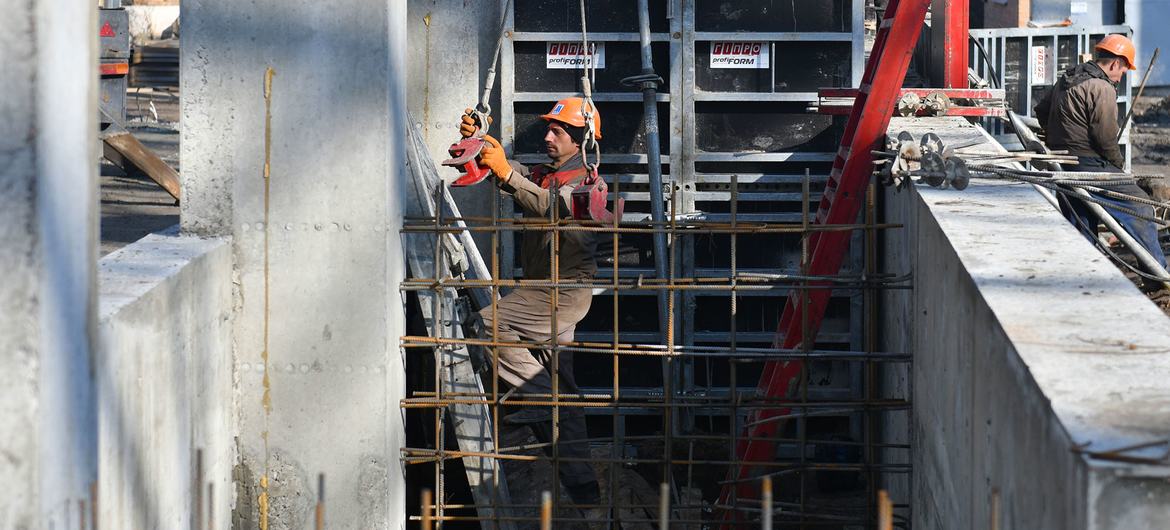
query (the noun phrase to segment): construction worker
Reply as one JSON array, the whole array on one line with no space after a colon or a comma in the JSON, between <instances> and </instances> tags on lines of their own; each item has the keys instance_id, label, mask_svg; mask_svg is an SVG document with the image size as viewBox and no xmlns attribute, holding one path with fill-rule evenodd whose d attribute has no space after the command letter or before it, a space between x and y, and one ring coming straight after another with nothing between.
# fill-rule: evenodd
<instances>
[{"instance_id":1,"label":"construction worker","mask_svg":"<svg viewBox=\"0 0 1170 530\"><path fill-rule=\"evenodd\" d=\"M1054 150L1065 150L1078 158L1078 164L1065 166L1065 170L1083 172L1122 172L1125 162L1118 143L1119 129L1117 98L1117 86L1128 71L1136 69L1134 43L1121 34L1111 34L1102 39L1095 47L1095 59L1067 69L1053 88L1035 107L1035 115L1046 132L1047 146ZM1158 225L1117 208L1134 211L1151 218L1155 213L1151 206L1090 192L1131 236L1135 238L1165 269L1166 261L1158 240ZM1061 211L1091 241L1096 242L1099 219L1085 202L1061 195ZM1100 187L1139 198L1149 199L1149 195L1135 184L1100 186Z\"/></svg>"},{"instance_id":2,"label":"construction worker","mask_svg":"<svg viewBox=\"0 0 1170 530\"><path fill-rule=\"evenodd\" d=\"M528 219L550 219L551 208L558 208L557 216L562 219L571 218L571 193L588 175L581 151L587 133L583 99L575 97L558 101L549 112L541 116L546 122L544 141L545 151L551 161L528 168L507 159L499 142L489 135L479 163L491 169L498 188L512 197ZM555 334L559 344L573 341L576 324L584 318L591 305L592 288L560 288L556 294L555 333L553 333L552 288L521 286L498 301L496 340L502 342L530 341L547 344ZM523 393L543 396L528 399L548 402L553 392L553 356L558 354L559 393L579 393L573 370L573 356L571 351L530 350L522 347L498 347L499 377ZM560 474L573 502L580 505L600 503L600 493L595 474L587 461L590 457L583 411L580 407L560 407L559 412L559 456L581 460L560 462ZM596 239L591 232L570 232L559 233L557 278L559 282L591 280L596 272ZM520 252L524 280L547 280L552 278L551 253L554 233L547 231L523 231ZM504 423L529 426L538 439L547 443L552 441L552 408L545 406L529 406L504 417ZM468 137L475 133L477 125L469 109L460 126L461 135ZM487 334L493 331L492 308L485 308L480 311ZM600 116L593 108L594 139L600 139Z\"/></svg>"}]
</instances>

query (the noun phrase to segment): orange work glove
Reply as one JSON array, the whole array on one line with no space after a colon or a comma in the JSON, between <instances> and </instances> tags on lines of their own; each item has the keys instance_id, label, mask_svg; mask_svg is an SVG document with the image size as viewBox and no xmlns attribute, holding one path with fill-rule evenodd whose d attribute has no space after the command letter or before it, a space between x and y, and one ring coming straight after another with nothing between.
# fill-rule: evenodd
<instances>
[{"instance_id":1,"label":"orange work glove","mask_svg":"<svg viewBox=\"0 0 1170 530\"><path fill-rule=\"evenodd\" d=\"M464 114L461 118L461 123L459 126L460 133L464 139L473 136L478 128L474 117L474 110L470 108L466 108ZM488 123L483 125L485 129L489 127L492 122L492 119L489 115L488 119Z\"/></svg>"},{"instance_id":2,"label":"orange work glove","mask_svg":"<svg viewBox=\"0 0 1170 530\"><path fill-rule=\"evenodd\" d=\"M501 182L508 182L512 175L512 167L506 158L504 150L499 142L493 137L485 134L484 139L489 144L484 146L479 155L479 163L492 171Z\"/></svg>"}]
</instances>

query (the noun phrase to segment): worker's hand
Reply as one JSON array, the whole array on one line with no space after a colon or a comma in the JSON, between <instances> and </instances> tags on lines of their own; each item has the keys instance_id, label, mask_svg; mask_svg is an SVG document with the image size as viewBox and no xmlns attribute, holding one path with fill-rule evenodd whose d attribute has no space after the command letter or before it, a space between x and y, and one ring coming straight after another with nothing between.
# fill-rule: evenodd
<instances>
[{"instance_id":1,"label":"worker's hand","mask_svg":"<svg viewBox=\"0 0 1170 530\"><path fill-rule=\"evenodd\" d=\"M492 122L492 118L488 116L488 124L477 124L474 116L475 112L474 109L467 108L464 115L461 118L461 123L458 127L463 138L467 138L473 136L478 128L482 126L486 131Z\"/></svg>"},{"instance_id":2,"label":"worker's hand","mask_svg":"<svg viewBox=\"0 0 1170 530\"><path fill-rule=\"evenodd\" d=\"M480 164L490 169L501 182L505 183L509 181L512 175L512 167L506 158L504 150L499 142L493 137L485 134L484 138L488 144L481 151L479 157Z\"/></svg>"}]
</instances>

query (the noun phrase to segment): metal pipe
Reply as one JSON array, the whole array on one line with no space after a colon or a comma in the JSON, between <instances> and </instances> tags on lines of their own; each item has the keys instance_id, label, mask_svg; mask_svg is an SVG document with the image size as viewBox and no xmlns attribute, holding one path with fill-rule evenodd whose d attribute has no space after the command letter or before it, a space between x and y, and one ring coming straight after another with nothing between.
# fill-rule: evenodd
<instances>
[{"instance_id":1,"label":"metal pipe","mask_svg":"<svg viewBox=\"0 0 1170 530\"><path fill-rule=\"evenodd\" d=\"M1128 231L1124 230L1114 217L1099 204L1086 200L1084 202L1090 209L1123 244L1128 248L1143 267L1160 281L1166 288L1170 289L1170 275L1145 248ZM1048 154L1048 148L1036 138L1032 131L1022 124L1015 112L1009 112L1008 117L1019 138L1025 147L1037 152ZM1078 187L1073 187L1074 192L1081 197L1090 197L1088 192ZM1059 163L1049 163L1056 170L1061 170Z\"/></svg>"},{"instance_id":2,"label":"metal pipe","mask_svg":"<svg viewBox=\"0 0 1170 530\"><path fill-rule=\"evenodd\" d=\"M762 507L761 526L761 530L772 530L773 526L773 493L772 480L770 476L763 477L761 503Z\"/></svg>"},{"instance_id":3,"label":"metal pipe","mask_svg":"<svg viewBox=\"0 0 1170 530\"><path fill-rule=\"evenodd\" d=\"M649 184L651 213L652 220L656 223L663 223L665 216L662 194L663 189L656 90L659 79L653 67L648 6L648 0L638 0L642 75L640 76L643 99ZM667 257L666 237L664 233L656 232L653 236L654 259L656 278L666 278ZM658 295L659 321L659 329L664 338L667 333L667 303L666 292Z\"/></svg>"},{"instance_id":4,"label":"metal pipe","mask_svg":"<svg viewBox=\"0 0 1170 530\"><path fill-rule=\"evenodd\" d=\"M659 511L659 528L662 530L669 530L670 526L670 487L668 483L662 483L660 486ZM645 0L639 0L644 4Z\"/></svg>"}]
</instances>

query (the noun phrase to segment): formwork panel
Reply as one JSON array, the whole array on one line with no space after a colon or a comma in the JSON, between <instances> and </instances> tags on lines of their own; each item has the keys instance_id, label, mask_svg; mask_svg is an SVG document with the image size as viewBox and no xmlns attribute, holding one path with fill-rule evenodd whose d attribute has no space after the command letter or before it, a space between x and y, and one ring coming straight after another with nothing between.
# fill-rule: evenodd
<instances>
[{"instance_id":1,"label":"formwork panel","mask_svg":"<svg viewBox=\"0 0 1170 530\"><path fill-rule=\"evenodd\" d=\"M514 0L516 31L527 32L580 32L581 25L580 12L580 4L578 0ZM628 0L591 0L586 3L586 20L589 32L638 32L638 21L637 2ZM668 0L649 0L651 32L666 32L669 28L667 19L668 7Z\"/></svg>"},{"instance_id":2,"label":"formwork panel","mask_svg":"<svg viewBox=\"0 0 1170 530\"><path fill-rule=\"evenodd\" d=\"M852 2L848 0L793 0L782 2L746 2L739 0L696 0L696 29L700 31L723 32L739 31L750 32L852 32Z\"/></svg>"},{"instance_id":3,"label":"formwork panel","mask_svg":"<svg viewBox=\"0 0 1170 530\"><path fill-rule=\"evenodd\" d=\"M548 49L547 42L518 42L514 44L515 62L515 87L518 92L578 93L584 88L580 85L581 71L574 69L550 69L546 67L546 56ZM640 92L640 87L622 86L621 79L641 73L640 56L640 45L636 42L607 42L605 46L605 66L596 70L592 85L595 92ZM654 43L651 47L657 74L665 78L669 76L669 43ZM605 106L603 102L598 107Z\"/></svg>"},{"instance_id":4,"label":"formwork panel","mask_svg":"<svg viewBox=\"0 0 1170 530\"><path fill-rule=\"evenodd\" d=\"M807 105L802 103L757 103L750 105L734 102L700 102L695 104L695 115L698 149L709 152L834 152L839 144L845 121L844 117L807 113Z\"/></svg>"},{"instance_id":5,"label":"formwork panel","mask_svg":"<svg viewBox=\"0 0 1170 530\"><path fill-rule=\"evenodd\" d=\"M701 42L696 45L696 89L711 92L814 92L823 87L849 86L851 81L853 57L852 43L847 41L829 42L811 42L793 41L765 42L769 47L770 60L767 68L750 69L744 68L711 68L711 52L717 41Z\"/></svg>"}]
</instances>

